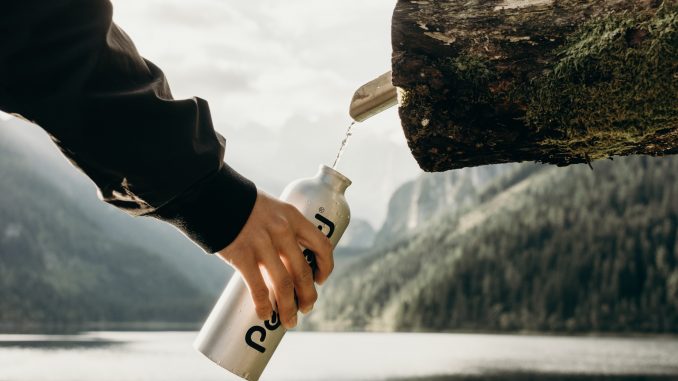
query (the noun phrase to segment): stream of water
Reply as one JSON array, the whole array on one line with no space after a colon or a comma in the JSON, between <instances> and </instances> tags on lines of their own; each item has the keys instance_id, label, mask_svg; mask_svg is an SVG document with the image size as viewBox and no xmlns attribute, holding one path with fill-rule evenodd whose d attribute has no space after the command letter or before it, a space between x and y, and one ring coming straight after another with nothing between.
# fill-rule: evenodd
<instances>
[{"instance_id":1,"label":"stream of water","mask_svg":"<svg viewBox=\"0 0 678 381\"><path fill-rule=\"evenodd\" d=\"M352 135L352 130L356 123L354 120L349 126L346 133L345 137L342 142L341 145L334 162L332 166L332 169L336 169L339 162L346 148L347 144L349 140Z\"/></svg>"}]
</instances>

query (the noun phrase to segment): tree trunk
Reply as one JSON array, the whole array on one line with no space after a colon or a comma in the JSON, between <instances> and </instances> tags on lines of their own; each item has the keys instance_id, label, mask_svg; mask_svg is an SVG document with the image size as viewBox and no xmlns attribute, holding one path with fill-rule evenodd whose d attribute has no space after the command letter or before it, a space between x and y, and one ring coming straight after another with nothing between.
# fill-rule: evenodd
<instances>
[{"instance_id":1,"label":"tree trunk","mask_svg":"<svg viewBox=\"0 0 678 381\"><path fill-rule=\"evenodd\" d=\"M534 161L564 165L621 155L641 154L662 155L678 152L678 6L676 0L607 0L591 1L569 0L398 0L392 23L393 59L393 83L399 88L400 114L404 131L412 151L423 170L434 171L505 162Z\"/></svg>"}]
</instances>

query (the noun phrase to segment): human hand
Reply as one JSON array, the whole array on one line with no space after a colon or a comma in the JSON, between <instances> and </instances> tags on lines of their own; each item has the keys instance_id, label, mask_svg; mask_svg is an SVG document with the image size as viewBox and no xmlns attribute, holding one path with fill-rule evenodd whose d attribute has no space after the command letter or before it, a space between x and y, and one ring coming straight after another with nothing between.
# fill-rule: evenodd
<instances>
[{"instance_id":1,"label":"human hand","mask_svg":"<svg viewBox=\"0 0 678 381\"><path fill-rule=\"evenodd\" d=\"M314 283L314 275L302 252L300 245L314 252L318 268L315 274L315 281L320 284L324 283L334 268L331 242L293 206L270 196L259 190L256 201L248 220L234 241L216 254L240 272L250 291L258 316L263 320L270 318L273 309L269 297L269 286L275 297L281 321L286 328L293 328L297 323L297 309L306 314L311 311L317 298L317 292ZM295 293L298 300L298 308L295 299Z\"/></svg>"}]
</instances>

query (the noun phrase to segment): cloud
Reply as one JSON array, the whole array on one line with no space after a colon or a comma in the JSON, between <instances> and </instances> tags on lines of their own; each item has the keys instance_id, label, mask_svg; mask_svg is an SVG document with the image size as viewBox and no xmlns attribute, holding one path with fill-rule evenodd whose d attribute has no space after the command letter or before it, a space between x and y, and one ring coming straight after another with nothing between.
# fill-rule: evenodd
<instances>
[{"instance_id":1,"label":"cloud","mask_svg":"<svg viewBox=\"0 0 678 381\"><path fill-rule=\"evenodd\" d=\"M204 64L181 72L174 76L169 80L171 85L173 82L182 83L189 82L194 87L199 90L200 96L204 97L217 98L231 94L240 94L254 91L254 83L256 79L251 76L250 73L227 67L206 63Z\"/></svg>"},{"instance_id":2,"label":"cloud","mask_svg":"<svg viewBox=\"0 0 678 381\"><path fill-rule=\"evenodd\" d=\"M115 3L115 19L132 37L142 53L164 69L177 97L209 96L217 117L227 114L233 123L245 125L252 121L279 128L293 115L304 112L317 113L346 112L347 103L356 87L387 70L390 63L390 16L393 6L391 1L375 0L368 2L353 0L332 3L328 2L288 1L226 2L214 0L183 1L179 0L122 0ZM227 87L236 84L235 90L253 89L251 94L233 94ZM203 78L212 76L216 79L206 84ZM198 79L187 73L204 73ZM219 78L225 74L231 78Z\"/></svg>"}]
</instances>

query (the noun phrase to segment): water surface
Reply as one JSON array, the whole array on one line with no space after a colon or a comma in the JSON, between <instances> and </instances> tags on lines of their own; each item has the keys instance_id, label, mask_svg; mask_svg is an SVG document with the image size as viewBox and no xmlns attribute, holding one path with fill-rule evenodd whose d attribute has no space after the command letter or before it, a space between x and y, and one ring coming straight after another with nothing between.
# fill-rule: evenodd
<instances>
[{"instance_id":1,"label":"water surface","mask_svg":"<svg viewBox=\"0 0 678 381\"><path fill-rule=\"evenodd\" d=\"M292 333L285 337L261 380L323 380L512 381L649 381L678 380L678 337L613 338L458 334ZM191 344L196 334L191 332L92 332L79 335L0 335L0 381L135 381L238 380L193 350Z\"/></svg>"}]
</instances>

